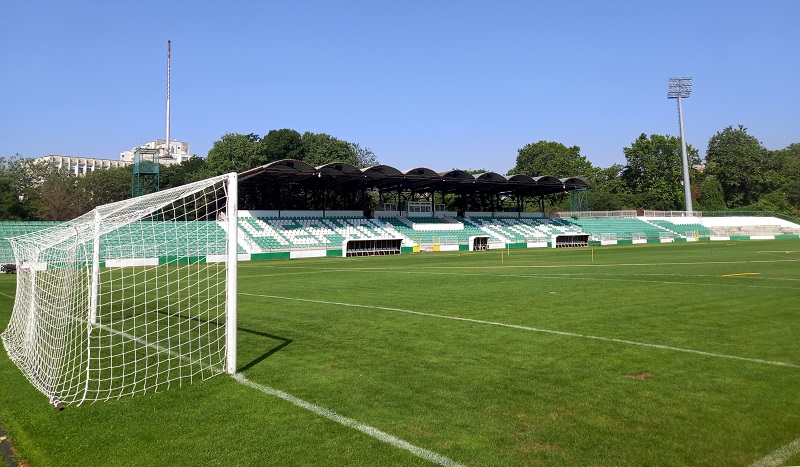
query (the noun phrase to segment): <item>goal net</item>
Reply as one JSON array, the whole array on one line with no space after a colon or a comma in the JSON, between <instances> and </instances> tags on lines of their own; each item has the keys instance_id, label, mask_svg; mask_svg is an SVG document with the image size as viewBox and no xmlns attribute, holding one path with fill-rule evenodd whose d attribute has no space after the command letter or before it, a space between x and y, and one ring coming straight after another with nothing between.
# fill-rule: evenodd
<instances>
[{"instance_id":1,"label":"goal net","mask_svg":"<svg viewBox=\"0 0 800 467\"><path fill-rule=\"evenodd\" d=\"M9 239L18 267L16 295L11 319L1 338L6 351L28 380L56 406L106 400L158 391L204 379L223 372L235 373L236 357L237 175L229 174L99 207L80 217L34 233Z\"/></svg>"}]
</instances>

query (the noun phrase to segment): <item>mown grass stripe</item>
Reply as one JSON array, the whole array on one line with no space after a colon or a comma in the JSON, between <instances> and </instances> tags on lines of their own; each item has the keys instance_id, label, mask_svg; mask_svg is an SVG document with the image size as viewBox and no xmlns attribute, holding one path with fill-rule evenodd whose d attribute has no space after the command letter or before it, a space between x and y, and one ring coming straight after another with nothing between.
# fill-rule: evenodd
<instances>
[{"instance_id":1,"label":"mown grass stripe","mask_svg":"<svg viewBox=\"0 0 800 467\"><path fill-rule=\"evenodd\" d=\"M777 366L800 369L800 365L790 363L723 354L692 349L688 349L664 345L640 342L623 339L596 336L570 332L537 328L506 323L430 313L397 308L329 301L262 294L240 292L241 295L286 300L350 307L399 312L423 316L467 322L479 324L503 327L528 331L609 342L687 353L711 357L721 358Z\"/></svg>"}]
</instances>

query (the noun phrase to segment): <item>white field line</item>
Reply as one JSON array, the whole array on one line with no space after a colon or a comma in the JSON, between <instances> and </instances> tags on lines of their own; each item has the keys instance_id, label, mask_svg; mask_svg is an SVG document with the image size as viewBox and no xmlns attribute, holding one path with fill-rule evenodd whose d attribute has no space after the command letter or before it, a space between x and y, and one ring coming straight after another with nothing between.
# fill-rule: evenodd
<instances>
[{"instance_id":1,"label":"white field line","mask_svg":"<svg viewBox=\"0 0 800 467\"><path fill-rule=\"evenodd\" d=\"M261 274L239 275L238 278L248 278L267 277L280 276L295 275L299 275L316 274L329 272L326 270L309 270L307 271L285 272L276 272L268 274Z\"/></svg>"},{"instance_id":2,"label":"white field line","mask_svg":"<svg viewBox=\"0 0 800 467\"><path fill-rule=\"evenodd\" d=\"M741 278L735 279L726 278L726 281L731 281L731 283L722 283L718 282L710 283L701 283L688 281L662 280L651 280L643 279L591 276L590 280L617 282L640 283L652 283L674 285L696 286L701 287L722 287L775 289L788 290L797 290L797 287L783 287L766 285L750 284L741 284ZM487 276L485 274L450 272L410 271L393 271L399 274L419 274L442 275L469 276L508 278L527 278L550 279L560 279L566 276L574 276L587 277L587 276L564 273L536 274L529 273L511 274L498 274ZM746 278L743 280L758 280L758 278ZM642 276L642 274L637 274L637 276Z\"/></svg>"},{"instance_id":3,"label":"white field line","mask_svg":"<svg viewBox=\"0 0 800 467\"><path fill-rule=\"evenodd\" d=\"M340 269L326 268L325 272L383 272L399 274L412 274L445 275L470 277L475 276L497 278L528 278L551 279L560 279L564 277L588 277L583 274L577 273L560 273L554 272L541 274L524 272L509 274L494 274L490 276L478 273L412 270L414 271L382 269ZM709 283L702 283L686 281L679 281L651 280L619 277L604 277L595 275L590 277L593 280L619 282L650 283L707 287L723 287L776 289L787 290L796 290L796 287L783 287L766 285L734 283L723 283L719 282ZM782 278L769 278L761 276L743 276L738 278L726 278L726 281L739 281L743 280L762 281L772 280L779 281L796 281L800 279ZM647 276L703 277L720 278L720 275L690 275L649 273L637 274L638 277ZM614 276L614 273L604 274L604 276ZM306 273L315 273L318 271L309 271ZM301 271L292 274L303 274ZM457 267L455 269L462 269Z\"/></svg>"},{"instance_id":4,"label":"white field line","mask_svg":"<svg viewBox=\"0 0 800 467\"><path fill-rule=\"evenodd\" d=\"M407 451L423 459L442 466L460 466L460 464L447 457L432 451L414 445L376 428L366 425L325 408L303 400L279 390L256 383L238 373L232 377L240 383L260 391L266 394L274 396L340 424L357 430L383 442Z\"/></svg>"},{"instance_id":5,"label":"white field line","mask_svg":"<svg viewBox=\"0 0 800 467\"><path fill-rule=\"evenodd\" d=\"M239 383L262 392L268 395L274 396L289 402L296 406L310 411L318 415L350 428L355 429L378 440L407 451L430 462L447 467L460 467L460 464L447 457L430 450L417 446L390 434L337 413L331 410L303 400L285 392L249 380L242 373L236 373L231 377ZM163 352L192 364L196 364L221 374L221 370L198 361L194 361L169 349L157 344L151 343L122 331L100 325L108 331L122 336L158 351Z\"/></svg>"},{"instance_id":6,"label":"white field line","mask_svg":"<svg viewBox=\"0 0 800 467\"><path fill-rule=\"evenodd\" d=\"M522 265L472 266L424 266L416 267L415 270L426 269L476 269L480 270L491 269L554 269L587 268L642 267L654 267L676 265L702 265L747 264L756 263L760 264L767 263L800 262L800 259L778 259L776 260L751 260L729 261L706 261L684 262L642 263L623 263L605 264L601 263L581 264ZM350 267L346 268L334 267L293 265L275 265L263 266L259 264L251 264L246 267L261 269L265 267L279 271L288 270L299 270L346 271L397 271L395 267L376 266L372 267ZM246 266L240 265L240 270Z\"/></svg>"},{"instance_id":7,"label":"white field line","mask_svg":"<svg viewBox=\"0 0 800 467\"><path fill-rule=\"evenodd\" d=\"M5 296L3 297L7 297L11 299L15 299L15 297L4 293L0 293L0 295Z\"/></svg>"},{"instance_id":8,"label":"white field line","mask_svg":"<svg viewBox=\"0 0 800 467\"><path fill-rule=\"evenodd\" d=\"M509 328L520 330L602 341L687 353L711 357L722 358L748 362L800 369L800 365L791 363L730 355L649 343L575 333L563 331L551 330L498 322L423 312L397 308L339 302L328 301L262 294L239 292L240 295L286 300L349 307L406 313L422 316Z\"/></svg>"},{"instance_id":9,"label":"white field line","mask_svg":"<svg viewBox=\"0 0 800 467\"><path fill-rule=\"evenodd\" d=\"M784 464L786 460L796 454L800 453L800 437L788 444L781 447L764 457L754 463L749 467L777 467Z\"/></svg>"}]
</instances>

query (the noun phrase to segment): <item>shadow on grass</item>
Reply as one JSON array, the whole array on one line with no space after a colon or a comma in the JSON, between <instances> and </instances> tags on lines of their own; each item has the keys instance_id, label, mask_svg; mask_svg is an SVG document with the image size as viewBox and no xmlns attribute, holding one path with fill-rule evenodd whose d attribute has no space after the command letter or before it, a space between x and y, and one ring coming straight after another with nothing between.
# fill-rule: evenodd
<instances>
[{"instance_id":1,"label":"shadow on grass","mask_svg":"<svg viewBox=\"0 0 800 467\"><path fill-rule=\"evenodd\" d=\"M282 349L292 343L292 339L287 338L259 331L237 326L238 331L259 336L268 338L269 339L281 341L281 343L270 349L265 353L237 369L237 372L243 372L253 367ZM197 317L189 317L182 315L178 315L180 318L206 324L212 324L221 327L225 325L215 320L209 320ZM156 310L156 312L160 314L174 317L177 315L172 315L162 310Z\"/></svg>"}]
</instances>

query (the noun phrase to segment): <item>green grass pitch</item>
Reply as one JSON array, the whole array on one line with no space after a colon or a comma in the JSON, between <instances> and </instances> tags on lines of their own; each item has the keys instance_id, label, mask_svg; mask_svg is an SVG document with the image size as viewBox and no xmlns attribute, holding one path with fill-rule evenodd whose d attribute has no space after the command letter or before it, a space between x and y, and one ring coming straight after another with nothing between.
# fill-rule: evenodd
<instances>
[{"instance_id":1,"label":"green grass pitch","mask_svg":"<svg viewBox=\"0 0 800 467\"><path fill-rule=\"evenodd\" d=\"M393 257L259 261L239 263L239 369L250 385L224 375L170 391L56 411L24 378L4 353L0 353L0 426L9 434L20 456L33 466L119 465L431 465L432 460L473 465L748 465L800 439L800 240L779 240L598 247L591 249L553 249L409 254ZM0 275L0 329L9 321L15 286L14 276ZM783 464L800 464L798 450L783 450ZM307 402L304 409L286 398ZM369 436L370 429L391 437Z\"/></svg>"}]
</instances>

